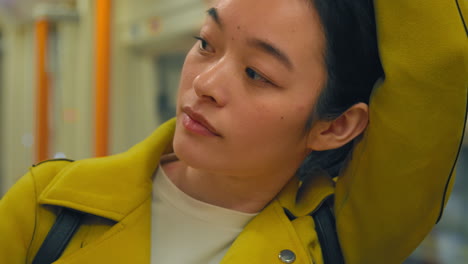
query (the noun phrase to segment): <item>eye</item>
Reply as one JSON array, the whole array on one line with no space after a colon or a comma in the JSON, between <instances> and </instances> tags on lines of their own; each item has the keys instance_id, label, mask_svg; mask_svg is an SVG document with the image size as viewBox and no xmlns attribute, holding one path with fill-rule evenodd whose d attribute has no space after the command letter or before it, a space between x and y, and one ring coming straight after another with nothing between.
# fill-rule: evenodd
<instances>
[{"instance_id":1,"label":"eye","mask_svg":"<svg viewBox=\"0 0 468 264\"><path fill-rule=\"evenodd\" d=\"M203 51L212 52L213 52L208 43L204 38L197 36L195 36L193 37L199 41L199 49Z\"/></svg>"},{"instance_id":2,"label":"eye","mask_svg":"<svg viewBox=\"0 0 468 264\"><path fill-rule=\"evenodd\" d=\"M265 78L254 70L250 68L246 68L245 71L248 77L253 80L267 83L272 83L267 79Z\"/></svg>"}]
</instances>

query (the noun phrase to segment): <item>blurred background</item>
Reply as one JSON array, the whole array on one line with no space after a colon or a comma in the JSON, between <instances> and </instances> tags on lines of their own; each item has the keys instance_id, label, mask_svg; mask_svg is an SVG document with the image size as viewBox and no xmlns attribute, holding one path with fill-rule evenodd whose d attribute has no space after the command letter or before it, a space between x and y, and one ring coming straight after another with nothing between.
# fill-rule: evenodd
<instances>
[{"instance_id":1,"label":"blurred background","mask_svg":"<svg viewBox=\"0 0 468 264\"><path fill-rule=\"evenodd\" d=\"M160 124L174 115L175 95L185 54L194 42L192 36L196 35L209 5L210 0L0 0L0 198L33 163L52 158L82 159L87 157L108 155L124 151L147 136ZM442 220L424 242L405 263L458 264L468 263L468 143L464 144L457 166L458 172L454 189Z\"/></svg>"}]
</instances>

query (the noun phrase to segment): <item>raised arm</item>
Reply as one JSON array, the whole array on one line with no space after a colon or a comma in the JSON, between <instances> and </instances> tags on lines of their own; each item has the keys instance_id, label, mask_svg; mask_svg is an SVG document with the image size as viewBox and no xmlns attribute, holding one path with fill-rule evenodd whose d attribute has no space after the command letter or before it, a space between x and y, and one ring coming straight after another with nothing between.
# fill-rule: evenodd
<instances>
[{"instance_id":1,"label":"raised arm","mask_svg":"<svg viewBox=\"0 0 468 264\"><path fill-rule=\"evenodd\" d=\"M350 264L385 263L401 263L417 246L437 222L448 197L454 178L454 168L461 144L465 122L468 74L467 65L467 35L462 18L459 3L454 0L375 0L376 15L380 55L386 76L385 80L374 91L370 106L370 124L362 140L355 148L351 162L337 182L335 208L337 219L337 228L346 263Z\"/></svg>"}]
</instances>

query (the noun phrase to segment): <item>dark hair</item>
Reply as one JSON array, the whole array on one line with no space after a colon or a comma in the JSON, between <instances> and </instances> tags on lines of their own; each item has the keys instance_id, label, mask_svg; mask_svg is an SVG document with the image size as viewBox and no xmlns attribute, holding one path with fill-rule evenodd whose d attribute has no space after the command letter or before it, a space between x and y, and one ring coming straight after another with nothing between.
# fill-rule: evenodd
<instances>
[{"instance_id":1,"label":"dark hair","mask_svg":"<svg viewBox=\"0 0 468 264\"><path fill-rule=\"evenodd\" d=\"M320 94L313 112L307 124L307 130L311 127L314 120L334 120L356 103L363 102L368 104L371 92L377 80L384 75L379 56L378 50L375 18L372 0L308 0L319 15L326 41L324 59L327 71L327 81ZM337 149L322 151L313 151L305 160L298 171L298 176L302 179L321 170L326 171L332 177L337 176L349 157L354 145L356 139Z\"/></svg>"}]
</instances>

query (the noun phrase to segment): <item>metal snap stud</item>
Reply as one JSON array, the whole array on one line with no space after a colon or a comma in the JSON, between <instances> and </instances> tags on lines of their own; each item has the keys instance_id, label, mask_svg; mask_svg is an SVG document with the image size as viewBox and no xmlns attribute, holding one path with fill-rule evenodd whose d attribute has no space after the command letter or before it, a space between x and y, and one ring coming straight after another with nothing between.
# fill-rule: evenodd
<instances>
[{"instance_id":1,"label":"metal snap stud","mask_svg":"<svg viewBox=\"0 0 468 264\"><path fill-rule=\"evenodd\" d=\"M290 250L285 249L287 250L282 250L279 254L279 259L284 263L292 263L296 260L296 256L295 253Z\"/></svg>"}]
</instances>

